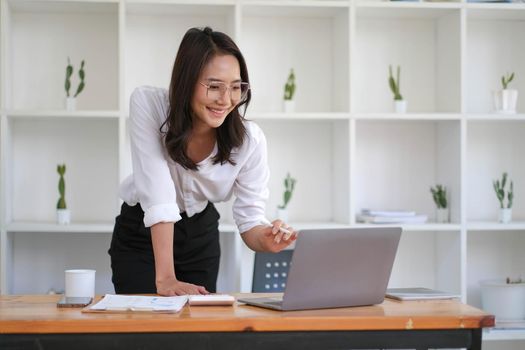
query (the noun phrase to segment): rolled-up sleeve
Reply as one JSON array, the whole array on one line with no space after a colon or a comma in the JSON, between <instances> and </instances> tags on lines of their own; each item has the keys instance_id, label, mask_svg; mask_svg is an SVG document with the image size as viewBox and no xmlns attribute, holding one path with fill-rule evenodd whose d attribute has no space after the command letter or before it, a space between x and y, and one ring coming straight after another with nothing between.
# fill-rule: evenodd
<instances>
[{"instance_id":1,"label":"rolled-up sleeve","mask_svg":"<svg viewBox=\"0 0 525 350\"><path fill-rule=\"evenodd\" d=\"M267 160L267 148L266 139L262 131L257 126L253 136L250 141L255 143L251 146L247 160L241 169L234 184L233 191L235 198L233 205L233 216L240 233L246 232L255 226L260 225L262 220L265 216L266 201L269 195L268 185L269 177L269 172Z\"/></svg>"},{"instance_id":2,"label":"rolled-up sleeve","mask_svg":"<svg viewBox=\"0 0 525 350\"><path fill-rule=\"evenodd\" d=\"M162 114L163 109L161 105L162 100L156 91L142 87L134 90L130 100L130 136L134 186L136 191L136 197L144 212L144 223L147 228L159 222L175 222L181 219L176 201L176 192L175 185L170 172L164 150L162 134L159 129L164 116Z\"/></svg>"}]
</instances>

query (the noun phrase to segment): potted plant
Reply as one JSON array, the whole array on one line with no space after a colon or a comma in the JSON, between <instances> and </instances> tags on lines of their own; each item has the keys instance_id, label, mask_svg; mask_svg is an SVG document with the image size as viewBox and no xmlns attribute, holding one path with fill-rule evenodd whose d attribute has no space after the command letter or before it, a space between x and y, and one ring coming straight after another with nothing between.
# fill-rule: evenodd
<instances>
[{"instance_id":1,"label":"potted plant","mask_svg":"<svg viewBox=\"0 0 525 350\"><path fill-rule=\"evenodd\" d=\"M507 203L505 207L505 187L507 183L507 177L508 175L505 171L502 176L501 183L500 180L493 180L493 187L495 191L497 197L500 203L499 222L503 223L507 223L511 221L512 217L512 208L514 195L513 192L513 181L510 181L510 185L509 189L507 193Z\"/></svg>"},{"instance_id":2,"label":"potted plant","mask_svg":"<svg viewBox=\"0 0 525 350\"><path fill-rule=\"evenodd\" d=\"M435 203L437 207L436 216L436 223L449 223L449 213L447 197L447 192L446 187L439 184L438 183L435 187L431 187L430 190L432 194Z\"/></svg>"},{"instance_id":3,"label":"potted plant","mask_svg":"<svg viewBox=\"0 0 525 350\"><path fill-rule=\"evenodd\" d=\"M286 113L290 113L294 112L295 108L294 94L295 94L296 87L295 82L295 75L292 67L290 71L289 75L285 84L284 91L284 112Z\"/></svg>"},{"instance_id":4,"label":"potted plant","mask_svg":"<svg viewBox=\"0 0 525 350\"><path fill-rule=\"evenodd\" d=\"M75 94L71 98L70 94L71 82L71 77L73 73L73 67L68 56L68 64L66 68L65 90L66 92L66 108L68 111L72 111L76 109L76 98L83 90L85 86L85 82L84 81L85 77L84 64L84 60L81 61L81 65L80 69L78 73L80 78L80 82L78 86Z\"/></svg>"},{"instance_id":5,"label":"potted plant","mask_svg":"<svg viewBox=\"0 0 525 350\"><path fill-rule=\"evenodd\" d=\"M62 225L70 223L70 211L67 207L65 199L65 184L64 175L66 171L66 165L64 164L60 165L60 163L57 167L57 171L59 175L59 179L58 188L60 196L57 203L57 222Z\"/></svg>"},{"instance_id":6,"label":"potted plant","mask_svg":"<svg viewBox=\"0 0 525 350\"><path fill-rule=\"evenodd\" d=\"M287 175L284 181L284 185L285 189L283 196L283 204L277 207L277 218L285 222L288 222L288 215L287 206L292 196L295 187L296 181L296 179L292 178L288 172Z\"/></svg>"},{"instance_id":7,"label":"potted plant","mask_svg":"<svg viewBox=\"0 0 525 350\"><path fill-rule=\"evenodd\" d=\"M514 71L513 73L505 75L501 77L502 90L493 92L494 104L496 113L515 114L518 95L518 91L514 89L508 89L508 85L514 78Z\"/></svg>"},{"instance_id":8,"label":"potted plant","mask_svg":"<svg viewBox=\"0 0 525 350\"><path fill-rule=\"evenodd\" d=\"M394 79L391 65L389 65L389 77L388 81L390 89L394 96L394 107L396 113L405 113L407 108L407 103L403 98L400 92L400 68L401 67L397 66L397 70L396 79Z\"/></svg>"},{"instance_id":9,"label":"potted plant","mask_svg":"<svg viewBox=\"0 0 525 350\"><path fill-rule=\"evenodd\" d=\"M481 289L482 309L495 315L496 321L509 320L521 320L525 319L525 282L522 278L512 279L508 277L505 279L480 281Z\"/></svg>"}]
</instances>

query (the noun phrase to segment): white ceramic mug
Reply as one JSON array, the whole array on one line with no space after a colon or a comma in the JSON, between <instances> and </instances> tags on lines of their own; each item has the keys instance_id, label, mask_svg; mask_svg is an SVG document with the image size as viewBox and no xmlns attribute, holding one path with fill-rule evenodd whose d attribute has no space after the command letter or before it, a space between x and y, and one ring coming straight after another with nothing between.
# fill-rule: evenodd
<instances>
[{"instance_id":1,"label":"white ceramic mug","mask_svg":"<svg viewBox=\"0 0 525 350\"><path fill-rule=\"evenodd\" d=\"M95 270L83 269L74 269L70 270L65 270L65 297L89 297L93 298L95 295Z\"/></svg>"}]
</instances>

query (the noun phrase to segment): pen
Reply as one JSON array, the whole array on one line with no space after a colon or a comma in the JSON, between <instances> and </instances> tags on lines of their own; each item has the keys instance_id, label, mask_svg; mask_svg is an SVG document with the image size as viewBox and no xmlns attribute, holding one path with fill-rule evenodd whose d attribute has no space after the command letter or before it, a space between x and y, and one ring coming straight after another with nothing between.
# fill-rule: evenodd
<instances>
[{"instance_id":1,"label":"pen","mask_svg":"<svg viewBox=\"0 0 525 350\"><path fill-rule=\"evenodd\" d=\"M287 240L291 237L292 233L292 232L282 227L280 227L279 230L280 231L286 235L282 238L285 240ZM263 218L262 220L261 218L261 223L266 225L273 226L271 222L265 218Z\"/></svg>"}]
</instances>

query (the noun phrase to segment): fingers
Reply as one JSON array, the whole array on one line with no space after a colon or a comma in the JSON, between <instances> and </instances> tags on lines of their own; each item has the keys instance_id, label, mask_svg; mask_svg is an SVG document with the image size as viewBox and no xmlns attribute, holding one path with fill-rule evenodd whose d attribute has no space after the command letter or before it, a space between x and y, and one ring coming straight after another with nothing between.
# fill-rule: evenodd
<instances>
[{"instance_id":1,"label":"fingers","mask_svg":"<svg viewBox=\"0 0 525 350\"><path fill-rule=\"evenodd\" d=\"M276 220L272 223L273 225L272 232L274 235L274 243L278 244L282 241L292 241L296 239L297 233L293 228L280 220Z\"/></svg>"},{"instance_id":2,"label":"fingers","mask_svg":"<svg viewBox=\"0 0 525 350\"><path fill-rule=\"evenodd\" d=\"M183 286L180 290L181 293L177 295L192 295L205 294L209 294L205 288L206 287L196 285L189 283L182 282L180 283L184 285Z\"/></svg>"},{"instance_id":3,"label":"fingers","mask_svg":"<svg viewBox=\"0 0 525 350\"><path fill-rule=\"evenodd\" d=\"M210 294L210 292L209 292L205 289L206 288L202 286L198 286L199 295L200 294Z\"/></svg>"},{"instance_id":4,"label":"fingers","mask_svg":"<svg viewBox=\"0 0 525 350\"><path fill-rule=\"evenodd\" d=\"M175 296L190 295L205 294L209 294L205 287L179 281L166 286L162 286L161 288L157 288L157 294L165 296Z\"/></svg>"}]
</instances>

